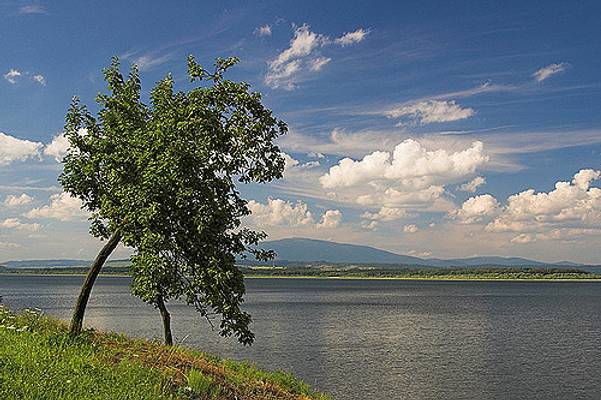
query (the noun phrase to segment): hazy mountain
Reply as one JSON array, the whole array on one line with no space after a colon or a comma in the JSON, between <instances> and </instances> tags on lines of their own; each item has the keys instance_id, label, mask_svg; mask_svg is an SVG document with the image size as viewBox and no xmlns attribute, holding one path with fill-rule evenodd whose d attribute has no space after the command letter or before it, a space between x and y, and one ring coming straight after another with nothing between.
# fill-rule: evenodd
<instances>
[{"instance_id":1,"label":"hazy mountain","mask_svg":"<svg viewBox=\"0 0 601 400\"><path fill-rule=\"evenodd\" d=\"M349 264L379 264L383 267L410 266L453 267L497 266L516 267L528 266L537 267L549 266L584 267L580 264L567 261L549 263L517 257L488 256L454 259L427 259L398 254L368 246L357 245L302 238L288 238L279 240L263 242L262 248L275 250L277 254L276 262L284 264L330 263ZM84 266L88 266L92 261L63 259L61 260L43 260L7 261L0 264L9 268L50 268ZM129 264L129 260L110 260L107 265L124 267Z\"/></svg>"},{"instance_id":2,"label":"hazy mountain","mask_svg":"<svg viewBox=\"0 0 601 400\"><path fill-rule=\"evenodd\" d=\"M61 259L55 260L28 260L12 261L0 262L0 264L8 268L52 268L65 267L84 266L88 266L90 263L90 261L83 260Z\"/></svg>"},{"instance_id":3,"label":"hazy mountain","mask_svg":"<svg viewBox=\"0 0 601 400\"><path fill-rule=\"evenodd\" d=\"M278 255L276 260L295 262L308 262L321 261L333 263L366 263L389 264L413 264L426 265L423 259L415 257L401 255L367 246L356 245L302 238L289 238L278 240L264 242L261 247L267 249L273 249Z\"/></svg>"},{"instance_id":4,"label":"hazy mountain","mask_svg":"<svg viewBox=\"0 0 601 400\"><path fill-rule=\"evenodd\" d=\"M285 239L264 242L262 248L275 250L278 255L276 260L281 261L306 263L311 262L345 263L356 263L409 265L443 267L458 267L481 266L489 265L514 267L519 266L543 266L547 265L578 266L582 264L566 262L552 264L523 258L490 256L455 259L426 259L398 254L372 247L303 238L289 238Z\"/></svg>"}]
</instances>

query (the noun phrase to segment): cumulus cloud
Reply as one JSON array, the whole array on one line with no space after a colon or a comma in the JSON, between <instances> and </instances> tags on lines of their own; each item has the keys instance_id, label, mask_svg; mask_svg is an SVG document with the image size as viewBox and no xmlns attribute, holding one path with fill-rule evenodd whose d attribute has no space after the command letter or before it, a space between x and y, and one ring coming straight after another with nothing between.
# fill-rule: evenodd
<instances>
[{"instance_id":1,"label":"cumulus cloud","mask_svg":"<svg viewBox=\"0 0 601 400\"><path fill-rule=\"evenodd\" d=\"M398 220L404 218L408 216L408 212L404 209L395 207L382 207L376 212L365 211L361 216L363 227L371 230L376 229L381 222L388 222Z\"/></svg>"},{"instance_id":2,"label":"cumulus cloud","mask_svg":"<svg viewBox=\"0 0 601 400\"><path fill-rule=\"evenodd\" d=\"M318 223L309 209L307 204L301 201L295 203L279 199L269 198L266 204L261 203L254 200L249 201L248 206L252 213L250 219L253 224L263 227L275 226L333 228L338 226L342 217L342 213L338 210L327 210L321 217Z\"/></svg>"},{"instance_id":3,"label":"cumulus cloud","mask_svg":"<svg viewBox=\"0 0 601 400\"><path fill-rule=\"evenodd\" d=\"M30 196L24 193L18 196L16 195L8 195L5 200L4 203L5 206L11 208L18 207L29 204L33 201L33 197Z\"/></svg>"},{"instance_id":4,"label":"cumulus cloud","mask_svg":"<svg viewBox=\"0 0 601 400\"><path fill-rule=\"evenodd\" d=\"M47 156L53 157L57 162L61 162L66 154L69 148L69 142L63 133L55 135L52 140L44 149L43 154Z\"/></svg>"},{"instance_id":5,"label":"cumulus cloud","mask_svg":"<svg viewBox=\"0 0 601 400\"><path fill-rule=\"evenodd\" d=\"M15 69L10 69L7 73L3 75L4 79L8 81L11 84L16 84L19 77L23 74L19 71Z\"/></svg>"},{"instance_id":6,"label":"cumulus cloud","mask_svg":"<svg viewBox=\"0 0 601 400\"><path fill-rule=\"evenodd\" d=\"M25 223L21 222L18 218L8 218L1 222L0 223L0 228L13 229L32 232L38 231L41 227L41 225L37 223Z\"/></svg>"},{"instance_id":7,"label":"cumulus cloud","mask_svg":"<svg viewBox=\"0 0 601 400\"><path fill-rule=\"evenodd\" d=\"M344 47L356 43L358 43L364 40L368 33L368 31L360 28L355 31L346 33L340 37L335 39L335 43L340 45Z\"/></svg>"},{"instance_id":8,"label":"cumulus cloud","mask_svg":"<svg viewBox=\"0 0 601 400\"><path fill-rule=\"evenodd\" d=\"M340 223L342 218L342 213L338 210L327 210L323 215L319 224L319 227L326 228L333 228L338 227Z\"/></svg>"},{"instance_id":9,"label":"cumulus cloud","mask_svg":"<svg viewBox=\"0 0 601 400\"><path fill-rule=\"evenodd\" d=\"M555 189L551 191L538 193L531 189L510 196L500 215L486 225L486 230L492 232L514 232L518 234L513 238L513 243L525 243L537 240L566 239L571 237L594 234L601 234L601 189L591 186L592 182L601 178L601 171L589 169L584 169L576 173L570 182L560 181L555 184Z\"/></svg>"},{"instance_id":10,"label":"cumulus cloud","mask_svg":"<svg viewBox=\"0 0 601 400\"><path fill-rule=\"evenodd\" d=\"M16 138L0 132L0 166L9 164L15 161L22 161L32 157L38 156L40 151L43 146L41 143Z\"/></svg>"},{"instance_id":11,"label":"cumulus cloud","mask_svg":"<svg viewBox=\"0 0 601 400\"><path fill-rule=\"evenodd\" d=\"M483 221L483 219L496 215L500 211L500 206L497 200L491 195L485 194L469 198L463 203L460 209L452 211L451 215L459 219L463 223L469 224Z\"/></svg>"},{"instance_id":12,"label":"cumulus cloud","mask_svg":"<svg viewBox=\"0 0 601 400\"><path fill-rule=\"evenodd\" d=\"M406 118L413 123L418 123L422 125L434 123L451 122L469 118L476 113L472 108L464 107L451 100L426 100L419 102L397 106L385 112L386 116L390 118ZM407 122L401 122L402 125Z\"/></svg>"},{"instance_id":13,"label":"cumulus cloud","mask_svg":"<svg viewBox=\"0 0 601 400\"><path fill-rule=\"evenodd\" d=\"M343 42L338 42L344 38L344 46L359 42L366 36L362 29L349 33L333 41L326 35L316 33L311 31L309 25L304 24L295 28L293 38L289 41L289 46L268 64L268 71L265 76L265 83L272 88L282 88L288 90L295 89L300 78L299 74L303 73L318 72L327 64L331 61L331 58L322 56L318 54L318 50L323 47L333 43L343 45Z\"/></svg>"},{"instance_id":14,"label":"cumulus cloud","mask_svg":"<svg viewBox=\"0 0 601 400\"><path fill-rule=\"evenodd\" d=\"M254 34L260 37L267 36L271 36L272 32L272 28L271 25L267 24L266 24L255 29Z\"/></svg>"},{"instance_id":15,"label":"cumulus cloud","mask_svg":"<svg viewBox=\"0 0 601 400\"><path fill-rule=\"evenodd\" d=\"M483 150L482 142L473 142L471 147L466 150L450 153L443 149L431 151L427 149L415 140L407 139L396 146L392 153L381 151L374 152L365 156L362 160L357 161L347 158L340 160L338 164L330 168L329 172L319 179L324 188L333 188L348 187L375 180L390 181L406 186L424 188L437 183L445 183L471 174L488 159Z\"/></svg>"},{"instance_id":16,"label":"cumulus cloud","mask_svg":"<svg viewBox=\"0 0 601 400\"><path fill-rule=\"evenodd\" d=\"M409 206L432 206L436 204L443 209L447 207L443 198L446 185L463 180L472 175L477 169L488 161L481 142L475 142L467 149L450 152L444 149L430 150L415 140L409 139L397 145L392 153L384 151L377 151L367 155L360 160L356 161L346 157L330 168L328 172L319 178L322 187L335 193L338 199L343 199L365 206L396 207L405 208Z\"/></svg>"},{"instance_id":17,"label":"cumulus cloud","mask_svg":"<svg viewBox=\"0 0 601 400\"><path fill-rule=\"evenodd\" d=\"M475 193L479 187L485 184L486 184L486 180L483 176L479 176L474 178L470 181L459 186L457 189L461 191Z\"/></svg>"},{"instance_id":18,"label":"cumulus cloud","mask_svg":"<svg viewBox=\"0 0 601 400\"><path fill-rule=\"evenodd\" d=\"M88 213L82 209L82 203L79 199L72 197L67 193L64 192L59 194L55 194L50 197L50 204L39 208L35 208L26 213L25 216L30 219L41 218L57 219L61 221L80 220L88 217Z\"/></svg>"},{"instance_id":19,"label":"cumulus cloud","mask_svg":"<svg viewBox=\"0 0 601 400\"><path fill-rule=\"evenodd\" d=\"M541 82L549 78L554 75L565 71L569 64L565 63L554 63L539 69L531 76L538 82Z\"/></svg>"}]
</instances>

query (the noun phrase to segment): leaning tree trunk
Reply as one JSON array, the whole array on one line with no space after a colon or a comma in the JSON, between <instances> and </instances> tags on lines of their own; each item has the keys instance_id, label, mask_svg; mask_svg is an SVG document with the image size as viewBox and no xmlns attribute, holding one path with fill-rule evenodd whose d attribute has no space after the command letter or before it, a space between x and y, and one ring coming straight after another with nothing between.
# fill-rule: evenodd
<instances>
[{"instance_id":1,"label":"leaning tree trunk","mask_svg":"<svg viewBox=\"0 0 601 400\"><path fill-rule=\"evenodd\" d=\"M163 296L159 295L156 301L156 305L160 312L162 318L164 331L164 336L165 344L169 346L173 345L173 341L171 327L171 319L170 314L166 307Z\"/></svg>"},{"instance_id":2,"label":"leaning tree trunk","mask_svg":"<svg viewBox=\"0 0 601 400\"><path fill-rule=\"evenodd\" d=\"M70 334L74 336L80 334L82 330L84 315L91 292L96 279L103 265L119 243L121 239L121 235L119 231L115 231L106 244L103 247L92 264L85 281L82 286L71 321L70 330Z\"/></svg>"},{"instance_id":3,"label":"leaning tree trunk","mask_svg":"<svg viewBox=\"0 0 601 400\"><path fill-rule=\"evenodd\" d=\"M156 301L157 308L158 308L162 317L163 322L165 343L166 345L171 346L173 345L173 341L171 327L171 321L170 314L166 307L163 296L159 295Z\"/></svg>"}]
</instances>

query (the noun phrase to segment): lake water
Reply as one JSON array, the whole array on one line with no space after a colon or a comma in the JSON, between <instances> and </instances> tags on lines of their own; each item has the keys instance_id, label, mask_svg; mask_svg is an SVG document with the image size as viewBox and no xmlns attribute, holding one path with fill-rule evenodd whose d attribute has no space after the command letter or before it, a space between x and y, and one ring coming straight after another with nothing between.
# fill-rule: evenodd
<instances>
[{"instance_id":1,"label":"lake water","mask_svg":"<svg viewBox=\"0 0 601 400\"><path fill-rule=\"evenodd\" d=\"M595 282L437 282L298 279L248 279L246 308L253 316L256 341L252 347L243 347L234 341L221 338L191 310L181 305L171 304L175 334L185 345L229 358L248 359L267 369L283 369L291 371L308 383L340 400L373 399L601 399L601 283ZM86 322L99 329L119 331L142 337L161 337L161 326L157 311L129 295L128 278L102 277L98 281L92 296ZM73 276L0 276L0 294L11 308L38 307L53 315L68 319L82 278Z\"/></svg>"}]
</instances>

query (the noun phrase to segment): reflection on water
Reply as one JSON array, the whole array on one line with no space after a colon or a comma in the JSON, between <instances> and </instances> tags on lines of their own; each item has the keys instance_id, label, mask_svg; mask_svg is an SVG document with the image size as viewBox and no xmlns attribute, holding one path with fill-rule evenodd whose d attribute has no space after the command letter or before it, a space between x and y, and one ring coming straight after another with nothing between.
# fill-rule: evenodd
<instances>
[{"instance_id":1,"label":"reflection on water","mask_svg":"<svg viewBox=\"0 0 601 400\"><path fill-rule=\"evenodd\" d=\"M266 368L290 370L310 384L333 395L337 399L501 399L516 398L545 399L600 399L601 393L601 283L454 282L363 281L279 279L247 279L248 294L246 308L253 316L256 341L252 347L243 347L232 340L220 338L191 310L180 304L171 304L176 338L189 346L230 358L249 359ZM128 278L102 277L98 282L92 296L86 322L100 329L125 332L130 335L161 338L161 326L157 311L129 295ZM12 308L38 307L53 315L68 319L82 277L45 277L0 275L0 294Z\"/></svg>"}]
</instances>

